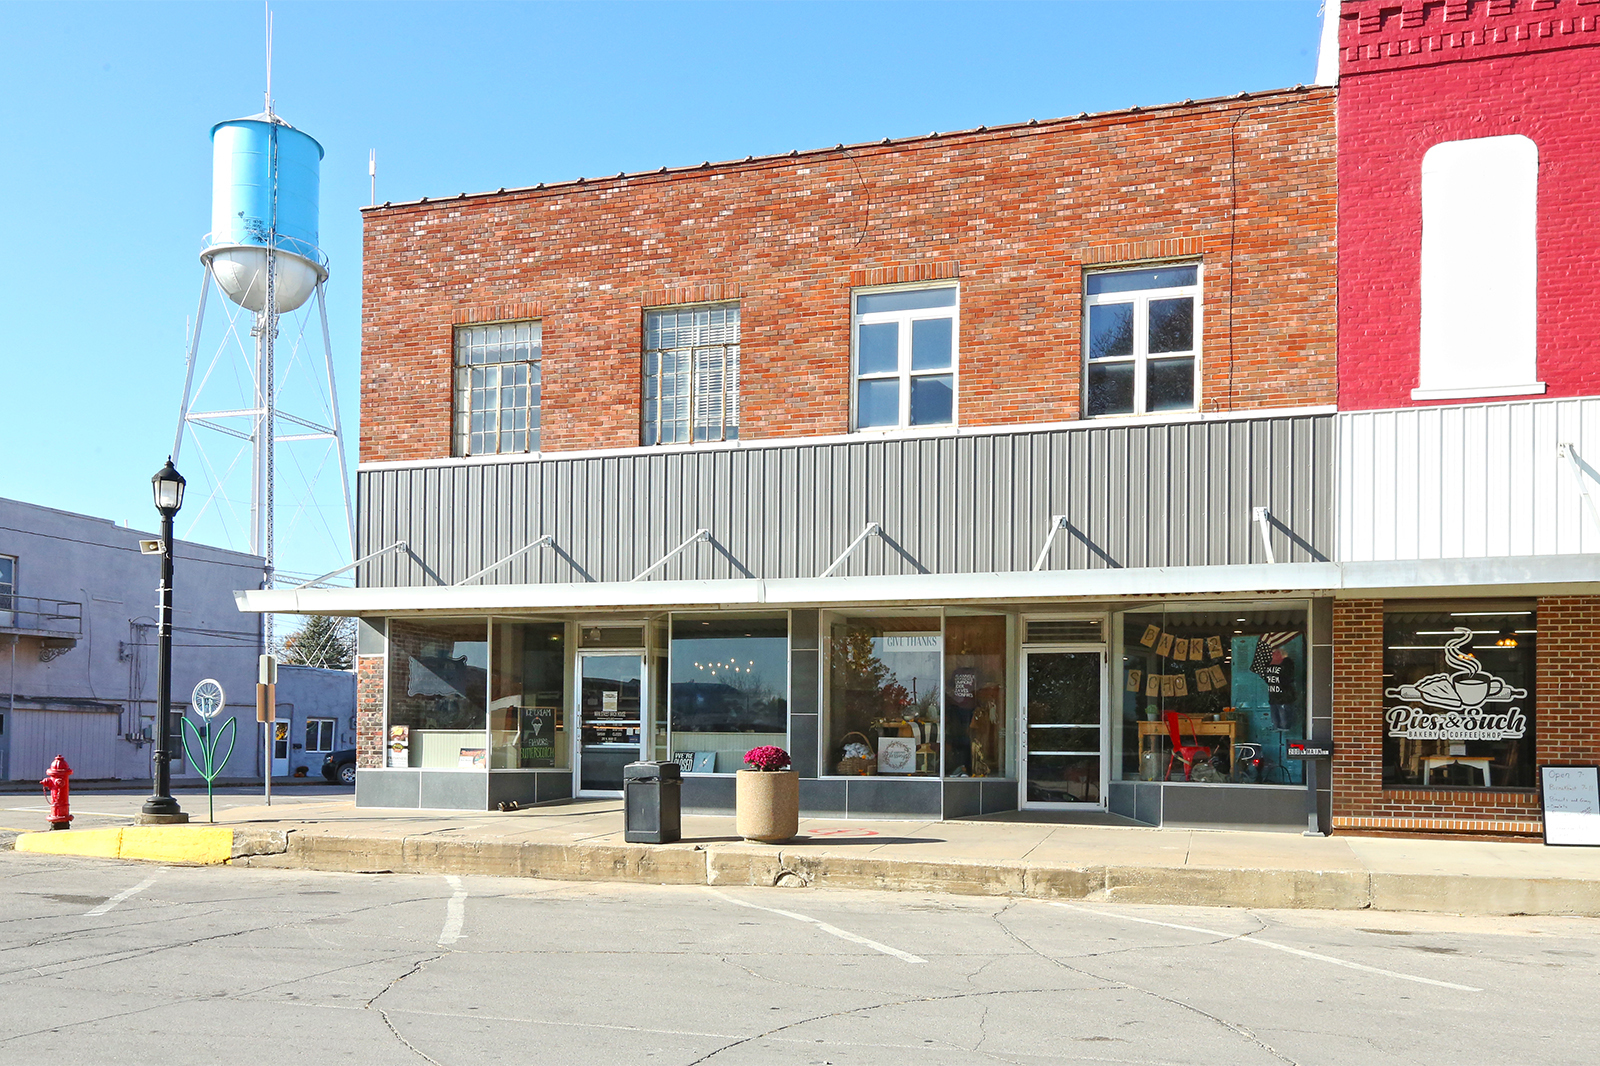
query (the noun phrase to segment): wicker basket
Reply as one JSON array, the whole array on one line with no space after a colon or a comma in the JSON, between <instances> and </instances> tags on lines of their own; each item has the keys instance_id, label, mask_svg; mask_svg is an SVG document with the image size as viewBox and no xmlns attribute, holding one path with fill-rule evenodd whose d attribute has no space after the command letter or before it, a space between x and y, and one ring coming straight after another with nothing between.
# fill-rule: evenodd
<instances>
[{"instance_id":1,"label":"wicker basket","mask_svg":"<svg viewBox=\"0 0 1600 1066\"><path fill-rule=\"evenodd\" d=\"M864 757L842 756L836 766L836 772L841 775L859 776L876 774L877 761L874 753ZM852 738L856 738L870 749L873 747L871 740L860 732L850 732L843 737L841 749L850 742Z\"/></svg>"}]
</instances>

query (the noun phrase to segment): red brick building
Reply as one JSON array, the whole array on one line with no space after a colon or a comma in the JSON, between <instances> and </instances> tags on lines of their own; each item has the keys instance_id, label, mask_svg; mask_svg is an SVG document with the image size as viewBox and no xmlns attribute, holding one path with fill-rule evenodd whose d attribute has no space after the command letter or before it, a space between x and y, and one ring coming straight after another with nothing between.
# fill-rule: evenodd
<instances>
[{"instance_id":1,"label":"red brick building","mask_svg":"<svg viewBox=\"0 0 1600 1066\"><path fill-rule=\"evenodd\" d=\"M625 763L645 756L681 763L688 808L727 810L743 750L774 743L792 752L806 811L950 817L1022 807L1109 810L1146 823L1304 827L1318 800L1285 743L1329 723L1335 365L1335 94L1323 86L378 206L366 211L358 588L246 593L249 606L362 616L359 801L370 805L472 807L617 792Z\"/></svg>"},{"instance_id":2,"label":"red brick building","mask_svg":"<svg viewBox=\"0 0 1600 1066\"><path fill-rule=\"evenodd\" d=\"M1359 830L1534 834L1541 830L1537 769L1548 764L1600 762L1600 719L1593 701L1600 675L1591 653L1600 612L1600 520L1591 503L1600 444L1600 300L1592 280L1600 263L1600 236L1585 207L1600 191L1600 139L1594 136L1590 104L1600 87L1600 6L1586 0L1459 0L1389 3L1345 2L1339 14L1340 470L1338 557L1348 571L1384 567L1399 589L1352 592L1335 607L1335 828Z\"/></svg>"},{"instance_id":3,"label":"red brick building","mask_svg":"<svg viewBox=\"0 0 1600 1066\"><path fill-rule=\"evenodd\" d=\"M641 445L643 315L648 308L737 301L740 312L740 440L795 438L851 432L850 298L860 288L947 281L960 284L958 426L983 427L1073 421L1085 414L1080 348L1084 272L1123 264L1196 263L1205 274L1196 407L1200 413L1331 405L1334 401L1334 95L1324 87L1303 89L915 138L372 208L365 211L362 461L371 463L451 457L453 329L468 323L539 319L542 325L541 451L566 452Z\"/></svg>"}]
</instances>

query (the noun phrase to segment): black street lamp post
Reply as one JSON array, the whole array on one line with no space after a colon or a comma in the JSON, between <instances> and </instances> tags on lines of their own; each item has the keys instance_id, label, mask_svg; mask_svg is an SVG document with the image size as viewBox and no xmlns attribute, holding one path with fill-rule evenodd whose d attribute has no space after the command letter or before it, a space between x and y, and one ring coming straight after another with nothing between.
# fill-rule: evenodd
<instances>
[{"instance_id":1,"label":"black street lamp post","mask_svg":"<svg viewBox=\"0 0 1600 1066\"><path fill-rule=\"evenodd\" d=\"M138 821L144 824L188 822L188 816L170 794L170 726L173 602L173 519L181 506L186 482L169 458L165 465L152 479L155 505L162 518L162 552L159 615L159 646L157 714L153 751L154 768L153 795L144 803Z\"/></svg>"}]
</instances>

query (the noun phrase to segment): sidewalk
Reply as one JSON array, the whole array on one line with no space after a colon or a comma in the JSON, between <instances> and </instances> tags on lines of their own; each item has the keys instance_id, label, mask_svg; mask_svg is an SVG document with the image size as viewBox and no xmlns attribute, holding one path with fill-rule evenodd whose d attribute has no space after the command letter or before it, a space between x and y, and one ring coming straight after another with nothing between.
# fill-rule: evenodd
<instances>
[{"instance_id":1,"label":"sidewalk","mask_svg":"<svg viewBox=\"0 0 1600 1066\"><path fill-rule=\"evenodd\" d=\"M85 813L71 831L18 836L17 850L165 861L229 861L241 865L375 873L484 874L584 881L849 888L1188 905L1429 911L1474 914L1561 914L1600 917L1600 850L1536 844L1147 828L1130 825L1021 821L1015 816L940 822L803 819L797 839L782 845L745 844L734 835L732 817L684 816L681 844L649 845L624 843L620 800L582 801L506 813L357 809L349 794L284 796L268 808L252 795L218 795L217 826L233 832L217 835L205 821L205 796L186 792L179 799L197 823L117 835L117 827L129 824L144 797L101 793L85 800ZM12 830L45 829L43 809L7 804L0 825ZM200 838L212 841L211 858L196 858Z\"/></svg>"}]
</instances>

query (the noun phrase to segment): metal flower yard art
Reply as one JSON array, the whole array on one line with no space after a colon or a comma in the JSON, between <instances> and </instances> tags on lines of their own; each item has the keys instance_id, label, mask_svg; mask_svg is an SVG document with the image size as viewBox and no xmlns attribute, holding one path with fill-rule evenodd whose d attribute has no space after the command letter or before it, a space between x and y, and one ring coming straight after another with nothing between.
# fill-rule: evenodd
<instances>
[{"instance_id":1,"label":"metal flower yard art","mask_svg":"<svg viewBox=\"0 0 1600 1066\"><path fill-rule=\"evenodd\" d=\"M181 719L183 748L191 764L198 767L207 785L209 821L214 822L214 804L213 783L231 756L236 736L236 720L230 716L214 736L212 730L213 720L225 707L225 693L220 683L212 679L205 679L198 683L192 693L191 706L202 721L202 729L197 729L185 715ZM228 742L220 761L215 758L217 746L225 737Z\"/></svg>"}]
</instances>

